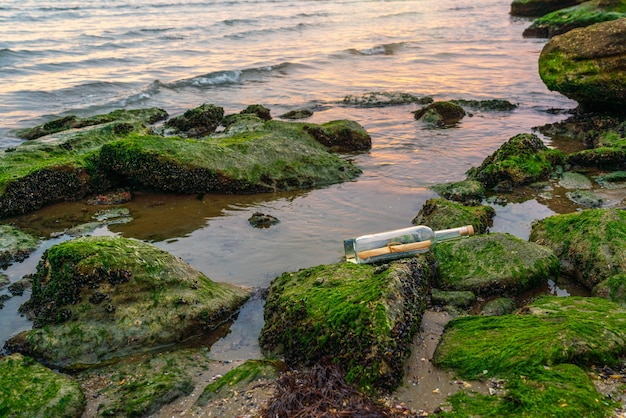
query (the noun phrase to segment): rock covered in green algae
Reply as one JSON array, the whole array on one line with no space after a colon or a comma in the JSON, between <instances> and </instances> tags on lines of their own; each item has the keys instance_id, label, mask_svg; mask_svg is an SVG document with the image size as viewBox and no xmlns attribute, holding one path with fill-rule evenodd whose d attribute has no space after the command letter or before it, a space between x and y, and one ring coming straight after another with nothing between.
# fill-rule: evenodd
<instances>
[{"instance_id":1,"label":"rock covered in green algae","mask_svg":"<svg viewBox=\"0 0 626 418\"><path fill-rule=\"evenodd\" d=\"M71 417L81 417L85 404L85 398L79 384L73 381L69 377L49 369L29 358L16 353L0 359L0 416L20 418Z\"/></svg>"},{"instance_id":2,"label":"rock covered in green algae","mask_svg":"<svg viewBox=\"0 0 626 418\"><path fill-rule=\"evenodd\" d=\"M447 291L436 289L432 289L431 294L431 300L434 305L450 305L461 308L466 308L470 306L476 302L476 297L474 293L470 291Z\"/></svg>"},{"instance_id":3,"label":"rock covered in green algae","mask_svg":"<svg viewBox=\"0 0 626 418\"><path fill-rule=\"evenodd\" d=\"M358 265L347 263L319 266L281 275L272 282L264 309L265 324L261 332L260 343L263 350L276 351L282 353L288 366L313 364L329 357L343 366L348 381L366 389L393 389L402 381L403 363L409 353L410 343L424 313L430 278L433 271L433 261L430 253L420 256L383 265Z\"/></svg>"},{"instance_id":4,"label":"rock covered in green algae","mask_svg":"<svg viewBox=\"0 0 626 418\"><path fill-rule=\"evenodd\" d=\"M514 300L510 298L506 297L498 297L488 301L483 307L481 311L481 315L486 316L499 316L512 313L516 309L516 305Z\"/></svg>"},{"instance_id":5,"label":"rock covered in green algae","mask_svg":"<svg viewBox=\"0 0 626 418\"><path fill-rule=\"evenodd\" d=\"M337 152L365 151L371 149L371 137L358 123L348 120L337 120L320 125L308 124L304 124L304 130L313 137L320 143L332 151Z\"/></svg>"},{"instance_id":6,"label":"rock covered in green algae","mask_svg":"<svg viewBox=\"0 0 626 418\"><path fill-rule=\"evenodd\" d=\"M539 58L539 74L549 90L556 91L578 102L585 111L604 110L612 110L623 113L626 108L626 90L623 83L626 78L626 19L619 19L596 24L583 28L575 29L550 39L543 48Z\"/></svg>"},{"instance_id":7,"label":"rock covered in green algae","mask_svg":"<svg viewBox=\"0 0 626 418\"><path fill-rule=\"evenodd\" d=\"M39 239L25 232L20 229L10 225L0 225L0 267L5 267L13 262L24 260L30 253L36 249L39 244Z\"/></svg>"},{"instance_id":8,"label":"rock covered in green algae","mask_svg":"<svg viewBox=\"0 0 626 418\"><path fill-rule=\"evenodd\" d=\"M467 173L469 180L478 180L488 188L495 188L501 190L508 190L514 187L532 183L545 178L553 171L555 166L561 163L563 159L563 154L560 150L549 149L535 134L518 134L507 141L497 150L484 160L480 166L470 169Z\"/></svg>"},{"instance_id":9,"label":"rock covered in green algae","mask_svg":"<svg viewBox=\"0 0 626 418\"><path fill-rule=\"evenodd\" d=\"M453 125L459 122L466 114L466 113L462 107L450 101L444 101L440 102L434 102L414 112L413 113L416 120L422 121L434 126L445 127Z\"/></svg>"},{"instance_id":10,"label":"rock covered in green algae","mask_svg":"<svg viewBox=\"0 0 626 418\"><path fill-rule=\"evenodd\" d=\"M185 111L182 115L172 118L165 122L165 127L171 129L176 133L191 137L199 137L213 133L220 124L224 115L224 108L210 104L204 104L196 108Z\"/></svg>"},{"instance_id":11,"label":"rock covered in green algae","mask_svg":"<svg viewBox=\"0 0 626 418\"><path fill-rule=\"evenodd\" d=\"M536 223L533 227L529 239L542 245L550 247L560 259L563 272L574 277L582 284L591 289L597 284L614 275L626 272L626 211L619 209L590 209L575 213L551 216Z\"/></svg>"},{"instance_id":12,"label":"rock covered in green algae","mask_svg":"<svg viewBox=\"0 0 626 418\"><path fill-rule=\"evenodd\" d=\"M443 197L447 199L468 204L479 204L485 197L485 188L481 182L474 180L463 180L465 181L438 184L431 187L432 191L433 190Z\"/></svg>"},{"instance_id":13,"label":"rock covered in green algae","mask_svg":"<svg viewBox=\"0 0 626 418\"><path fill-rule=\"evenodd\" d=\"M17 134L18 137L30 140L63 131L114 122L125 123L129 123L131 127L137 123L153 124L159 121L164 120L168 117L167 112L158 108L146 108L148 109L126 110L116 110L107 114L81 118L71 115L55 119L44 124L31 128L20 130ZM118 129L124 129L121 125Z\"/></svg>"},{"instance_id":14,"label":"rock covered in green algae","mask_svg":"<svg viewBox=\"0 0 626 418\"><path fill-rule=\"evenodd\" d=\"M600 297L619 303L622 307L626 306L626 273L621 273L612 276L609 278L601 282L593 288L592 292L594 296Z\"/></svg>"},{"instance_id":15,"label":"rock covered in green algae","mask_svg":"<svg viewBox=\"0 0 626 418\"><path fill-rule=\"evenodd\" d=\"M596 130L591 129L586 132L586 142L591 149L587 149L567 155L566 159L567 163L575 166L610 169L618 170L626 168L626 122L622 122L618 124L608 122L610 126L604 129L600 128L600 133Z\"/></svg>"},{"instance_id":16,"label":"rock covered in green algae","mask_svg":"<svg viewBox=\"0 0 626 418\"><path fill-rule=\"evenodd\" d=\"M349 95L344 97L342 103L346 105L360 107L379 107L401 105L416 103L426 104L432 102L432 98L423 98L421 99L413 94L400 92L370 92L359 96Z\"/></svg>"},{"instance_id":17,"label":"rock covered in green algae","mask_svg":"<svg viewBox=\"0 0 626 418\"><path fill-rule=\"evenodd\" d=\"M449 101L462 107L467 107L473 109L484 111L511 111L517 108L519 105L511 103L507 100L498 99L478 100L456 99Z\"/></svg>"},{"instance_id":18,"label":"rock covered in green algae","mask_svg":"<svg viewBox=\"0 0 626 418\"><path fill-rule=\"evenodd\" d=\"M537 19L523 32L523 36L528 37L534 37L547 38L562 34L576 28L586 27L601 22L614 20L626 17L626 1L622 0L592 0L551 12Z\"/></svg>"},{"instance_id":19,"label":"rock covered in green algae","mask_svg":"<svg viewBox=\"0 0 626 418\"><path fill-rule=\"evenodd\" d=\"M52 246L46 253L33 277L31 298L19 309L34 319L34 328L11 338L6 345L9 350L29 354L45 363L61 368L80 368L113 361L127 355L144 352L180 342L190 337L209 332L228 320L248 297L251 291L227 284L216 283L178 258L149 244L134 240L116 237L85 237Z\"/></svg>"},{"instance_id":20,"label":"rock covered in green algae","mask_svg":"<svg viewBox=\"0 0 626 418\"><path fill-rule=\"evenodd\" d=\"M426 225L435 230L440 230L454 228L472 224L476 233L484 233L492 224L492 220L495 214L495 210L491 207L482 205L478 206L467 206L441 198L435 198L427 200L421 209L411 222L415 225Z\"/></svg>"},{"instance_id":21,"label":"rock covered in green algae","mask_svg":"<svg viewBox=\"0 0 626 418\"><path fill-rule=\"evenodd\" d=\"M510 14L514 16L519 16L530 17L541 16L551 12L578 4L586 0L513 0L511 4L511 9Z\"/></svg>"},{"instance_id":22,"label":"rock covered in green algae","mask_svg":"<svg viewBox=\"0 0 626 418\"><path fill-rule=\"evenodd\" d=\"M436 285L439 289L448 290L468 290L480 295L520 292L545 281L550 277L558 275L559 269L559 260L549 248L524 241L507 233L491 233L448 242L441 242L434 247L433 252L438 262Z\"/></svg>"},{"instance_id":23,"label":"rock covered in green algae","mask_svg":"<svg viewBox=\"0 0 626 418\"><path fill-rule=\"evenodd\" d=\"M133 136L102 146L99 160L116 176L124 178L129 182L162 191L174 191L184 193L241 193L268 192L316 187L352 180L362 171L348 161L328 152L326 148L305 131L303 123L272 121L261 122L253 131L239 131L231 136L228 130L217 137L200 140L153 136ZM343 123L347 130L351 128L348 124Z\"/></svg>"}]
</instances>

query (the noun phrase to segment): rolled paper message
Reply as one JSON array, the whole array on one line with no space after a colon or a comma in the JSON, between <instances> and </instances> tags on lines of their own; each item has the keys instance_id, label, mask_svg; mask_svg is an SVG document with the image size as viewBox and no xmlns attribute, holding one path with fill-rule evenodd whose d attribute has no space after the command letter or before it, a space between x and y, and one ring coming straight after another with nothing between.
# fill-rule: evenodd
<instances>
[{"instance_id":1,"label":"rolled paper message","mask_svg":"<svg viewBox=\"0 0 626 418\"><path fill-rule=\"evenodd\" d=\"M376 248L359 252L357 254L360 259L364 259L368 258L392 253L396 253L419 250L429 248L431 244L430 240L404 244L398 243L389 243L386 247Z\"/></svg>"}]
</instances>

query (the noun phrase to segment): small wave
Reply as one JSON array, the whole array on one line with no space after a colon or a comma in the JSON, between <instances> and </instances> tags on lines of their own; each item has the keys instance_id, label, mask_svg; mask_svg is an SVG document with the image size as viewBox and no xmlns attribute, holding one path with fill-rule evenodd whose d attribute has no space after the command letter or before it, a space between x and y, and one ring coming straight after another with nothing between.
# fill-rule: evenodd
<instances>
[{"instance_id":1,"label":"small wave","mask_svg":"<svg viewBox=\"0 0 626 418\"><path fill-rule=\"evenodd\" d=\"M377 45L372 47L359 49L349 49L348 52L353 55L361 55L365 56L378 55L394 55L399 49L403 47L404 43L393 43L389 44Z\"/></svg>"},{"instance_id":2,"label":"small wave","mask_svg":"<svg viewBox=\"0 0 626 418\"><path fill-rule=\"evenodd\" d=\"M81 8L80 6L68 7L53 6L51 7L40 7L38 10L46 12L55 11L71 11L80 10Z\"/></svg>"},{"instance_id":3,"label":"small wave","mask_svg":"<svg viewBox=\"0 0 626 418\"><path fill-rule=\"evenodd\" d=\"M249 19L227 19L220 22L223 24L228 26L232 26L244 24L246 25L251 24L256 22L255 20Z\"/></svg>"},{"instance_id":4,"label":"small wave","mask_svg":"<svg viewBox=\"0 0 626 418\"><path fill-rule=\"evenodd\" d=\"M170 27L167 28L143 28L138 31L141 32L163 32L173 30L176 28Z\"/></svg>"},{"instance_id":5,"label":"small wave","mask_svg":"<svg viewBox=\"0 0 626 418\"><path fill-rule=\"evenodd\" d=\"M244 31L226 35L224 35L225 38L232 39L265 38L266 36L278 33L291 32L298 32L312 25L303 23L299 23L291 26L279 27L271 27L260 29L256 29Z\"/></svg>"}]
</instances>

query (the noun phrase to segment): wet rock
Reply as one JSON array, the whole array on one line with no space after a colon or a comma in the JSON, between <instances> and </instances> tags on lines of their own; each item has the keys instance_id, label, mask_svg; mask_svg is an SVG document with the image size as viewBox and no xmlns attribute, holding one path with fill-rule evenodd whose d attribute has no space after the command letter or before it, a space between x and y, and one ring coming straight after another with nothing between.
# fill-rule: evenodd
<instances>
[{"instance_id":1,"label":"wet rock","mask_svg":"<svg viewBox=\"0 0 626 418\"><path fill-rule=\"evenodd\" d=\"M602 398L584 371L570 363L574 363L583 368L592 364L618 364L620 354L626 347L626 329L622 326L626 318L626 311L614 303L598 298L572 297L543 297L522 308L518 314L494 317L468 316L453 320L447 325L442 339L433 356L433 364L443 368L453 370L456 375L466 379L484 379L493 378L506 380L506 395L485 396L477 395L470 403L457 398L456 408L463 408L463 412L475 416L507 416L507 411L516 410L520 415L535 416L609 416L614 413L613 404L595 401ZM567 399L567 402L555 402L555 399Z\"/></svg>"},{"instance_id":2,"label":"wet rock","mask_svg":"<svg viewBox=\"0 0 626 418\"><path fill-rule=\"evenodd\" d=\"M344 97L342 103L345 105L360 107L380 107L400 105L404 105L414 103L426 104L432 102L431 98L420 98L410 93L394 92L370 92L359 96L349 95Z\"/></svg>"},{"instance_id":3,"label":"wet rock","mask_svg":"<svg viewBox=\"0 0 626 418\"><path fill-rule=\"evenodd\" d=\"M273 225L277 224L281 221L275 217L271 215L264 214L260 212L256 212L247 220L253 227L260 228L268 228Z\"/></svg>"},{"instance_id":4,"label":"wet rock","mask_svg":"<svg viewBox=\"0 0 626 418\"><path fill-rule=\"evenodd\" d=\"M265 324L261 332L260 343L263 350L283 354L288 366L317 364L322 358L328 358L344 367L348 382L361 387L393 389L402 381L404 361L407 357L412 338L417 329L426 305L430 277L433 271L433 261L430 253L384 265L376 265L344 263L319 266L284 274L272 281L264 310Z\"/></svg>"},{"instance_id":5,"label":"wet rock","mask_svg":"<svg viewBox=\"0 0 626 418\"><path fill-rule=\"evenodd\" d=\"M124 190L120 190L108 193L95 196L94 198L86 200L89 205L109 205L120 204L128 202L132 199L132 195L130 191Z\"/></svg>"},{"instance_id":6,"label":"wet rock","mask_svg":"<svg viewBox=\"0 0 626 418\"><path fill-rule=\"evenodd\" d=\"M615 171L617 172L612 172L602 175L596 177L595 179L598 184L604 188L609 189L622 188L626 188L626 171Z\"/></svg>"},{"instance_id":7,"label":"wet rock","mask_svg":"<svg viewBox=\"0 0 626 418\"><path fill-rule=\"evenodd\" d=\"M462 107L452 102L434 102L414 112L413 113L415 119L437 127L448 127L457 124L466 114Z\"/></svg>"},{"instance_id":8,"label":"wet rock","mask_svg":"<svg viewBox=\"0 0 626 418\"><path fill-rule=\"evenodd\" d=\"M605 202L603 198L595 193L589 190L574 190L566 193L567 198L577 204L585 207L592 208L599 208L603 206Z\"/></svg>"},{"instance_id":9,"label":"wet rock","mask_svg":"<svg viewBox=\"0 0 626 418\"><path fill-rule=\"evenodd\" d=\"M371 136L359 124L353 121L345 120L338 120L319 125L307 124L303 125L304 131L308 133L320 143L334 152L342 152L363 151L371 149Z\"/></svg>"},{"instance_id":10,"label":"wet rock","mask_svg":"<svg viewBox=\"0 0 626 418\"><path fill-rule=\"evenodd\" d=\"M85 398L81 389L80 385L67 376L49 369L27 357L17 354L13 354L0 359L0 385L3 395L0 410L3 416L12 417L81 417L85 404Z\"/></svg>"},{"instance_id":11,"label":"wet rock","mask_svg":"<svg viewBox=\"0 0 626 418\"><path fill-rule=\"evenodd\" d=\"M576 213L552 216L538 222L533 226L530 236L531 241L550 247L560 259L563 272L573 277L580 283L591 289L597 284L612 276L626 272L626 211L618 209L589 209Z\"/></svg>"},{"instance_id":12,"label":"wet rock","mask_svg":"<svg viewBox=\"0 0 626 418\"><path fill-rule=\"evenodd\" d=\"M199 137L207 135L214 132L220 124L224 115L224 108L210 104L204 104L196 108L187 110L181 115L170 119L165 123L165 127L173 130L173 132L179 135L184 135L188 137Z\"/></svg>"},{"instance_id":13,"label":"wet rock","mask_svg":"<svg viewBox=\"0 0 626 418\"><path fill-rule=\"evenodd\" d=\"M310 117L313 115L313 111L312 111L308 109L295 109L280 115L280 118L294 120L301 119L305 119Z\"/></svg>"},{"instance_id":14,"label":"wet rock","mask_svg":"<svg viewBox=\"0 0 626 418\"><path fill-rule=\"evenodd\" d=\"M10 282L7 275L3 273L0 273L0 289L2 289L10 283Z\"/></svg>"},{"instance_id":15,"label":"wet rock","mask_svg":"<svg viewBox=\"0 0 626 418\"><path fill-rule=\"evenodd\" d=\"M557 10L547 14L537 19L523 32L523 36L528 37L548 38L565 33L573 29L585 27L601 22L609 21L626 17L626 0L591 0L569 7Z\"/></svg>"},{"instance_id":16,"label":"wet rock","mask_svg":"<svg viewBox=\"0 0 626 418\"><path fill-rule=\"evenodd\" d=\"M14 262L19 262L24 260L33 251L39 246L39 239L27 233L16 227L9 225L0 225L0 268L5 267Z\"/></svg>"},{"instance_id":17,"label":"wet rock","mask_svg":"<svg viewBox=\"0 0 626 418\"><path fill-rule=\"evenodd\" d=\"M567 189L578 189L587 190L592 188L592 182L588 177L583 174L571 171L567 171L562 173L561 178L558 183L560 187Z\"/></svg>"},{"instance_id":18,"label":"wet rock","mask_svg":"<svg viewBox=\"0 0 626 418\"><path fill-rule=\"evenodd\" d=\"M509 190L513 187L529 184L547 178L556 166L561 164L563 160L563 153L557 150L549 149L535 134L518 134L507 141L497 150L483 161L479 167L474 167L467 172L468 179L480 181L485 187L503 191Z\"/></svg>"},{"instance_id":19,"label":"wet rock","mask_svg":"<svg viewBox=\"0 0 626 418\"><path fill-rule=\"evenodd\" d=\"M498 297L487 302L484 306L481 311L481 315L486 316L500 316L511 313L516 310L516 305L514 301L510 298L506 297Z\"/></svg>"},{"instance_id":20,"label":"wet rock","mask_svg":"<svg viewBox=\"0 0 626 418\"><path fill-rule=\"evenodd\" d=\"M464 180L466 181L438 184L433 186L430 188L443 197L447 199L468 204L477 205L485 198L485 188L481 182L474 180Z\"/></svg>"},{"instance_id":21,"label":"wet rock","mask_svg":"<svg viewBox=\"0 0 626 418\"><path fill-rule=\"evenodd\" d=\"M512 235L504 233L491 233L448 242L441 242L434 247L433 252L438 262L437 277L435 281L437 288L444 290L458 290L471 291L478 295L484 296L505 293L514 294L528 289L538 284L546 282L548 278L556 276L559 271L559 261L551 249L532 243L526 242Z\"/></svg>"},{"instance_id":22,"label":"wet rock","mask_svg":"<svg viewBox=\"0 0 626 418\"><path fill-rule=\"evenodd\" d=\"M491 206L466 206L441 198L434 198L427 200L416 216L411 222L415 225L426 225L435 230L440 230L454 228L467 225L472 225L476 233L483 233L487 231L488 227L492 225L492 221L496 211Z\"/></svg>"},{"instance_id":23,"label":"wet rock","mask_svg":"<svg viewBox=\"0 0 626 418\"><path fill-rule=\"evenodd\" d=\"M249 295L250 291L232 285L216 283L181 260L149 244L118 237L84 237L52 246L45 254L32 278L32 297L19 308L34 321L32 330L23 332L11 338L4 347L10 351L24 353L56 367L66 369L87 367L113 361L129 355L150 351L181 342L190 337L208 333L229 319ZM107 303L92 303L95 293L106 294Z\"/></svg>"},{"instance_id":24,"label":"wet rock","mask_svg":"<svg viewBox=\"0 0 626 418\"><path fill-rule=\"evenodd\" d=\"M253 105L249 105L247 108L240 112L242 114L252 114L258 116L262 120L267 121L272 119L270 110L262 105L258 104Z\"/></svg>"},{"instance_id":25,"label":"wet rock","mask_svg":"<svg viewBox=\"0 0 626 418\"><path fill-rule=\"evenodd\" d=\"M154 124L159 121L164 120L168 117L167 112L161 109L155 108L146 108L148 109L126 110L116 110L104 115L98 115L84 118L80 118L74 115L70 115L52 120L42 125L18 131L17 136L21 138L30 140L63 131L114 122L124 123L127 122L132 122L132 124L125 124L126 127L130 126L132 131L136 123Z\"/></svg>"},{"instance_id":26,"label":"wet rock","mask_svg":"<svg viewBox=\"0 0 626 418\"><path fill-rule=\"evenodd\" d=\"M514 16L532 17L541 16L551 12L557 10L572 6L581 3L586 0L512 0L510 14Z\"/></svg>"},{"instance_id":27,"label":"wet rock","mask_svg":"<svg viewBox=\"0 0 626 418\"><path fill-rule=\"evenodd\" d=\"M539 58L539 72L543 81L550 90L557 91L569 98L578 102L585 111L611 110L624 113L626 106L626 91L623 80L626 76L626 19L619 19L608 22L600 23L583 28L574 29L568 32L550 39L543 48Z\"/></svg>"},{"instance_id":28,"label":"wet rock","mask_svg":"<svg viewBox=\"0 0 626 418\"><path fill-rule=\"evenodd\" d=\"M433 305L438 306L452 305L452 306L460 308L468 308L476 302L476 297L474 293L470 291L447 291L436 289L432 289L431 298Z\"/></svg>"},{"instance_id":29,"label":"wet rock","mask_svg":"<svg viewBox=\"0 0 626 418\"><path fill-rule=\"evenodd\" d=\"M12 283L7 287L12 296L22 296L25 290L33 288L32 287L31 275L28 275L23 277L19 280Z\"/></svg>"},{"instance_id":30,"label":"wet rock","mask_svg":"<svg viewBox=\"0 0 626 418\"><path fill-rule=\"evenodd\" d=\"M498 99L482 100L475 100L456 99L449 101L460 106L483 111L511 111L517 108L519 105L511 103L507 100Z\"/></svg>"},{"instance_id":31,"label":"wet rock","mask_svg":"<svg viewBox=\"0 0 626 418\"><path fill-rule=\"evenodd\" d=\"M626 272L614 275L596 285L592 290L592 295L613 301L624 307L626 306Z\"/></svg>"}]
</instances>

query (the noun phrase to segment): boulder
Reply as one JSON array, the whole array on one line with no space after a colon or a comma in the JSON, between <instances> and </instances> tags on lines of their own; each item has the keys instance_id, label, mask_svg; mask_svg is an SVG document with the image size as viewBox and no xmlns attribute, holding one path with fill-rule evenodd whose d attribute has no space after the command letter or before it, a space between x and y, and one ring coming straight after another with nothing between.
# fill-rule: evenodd
<instances>
[{"instance_id":1,"label":"boulder","mask_svg":"<svg viewBox=\"0 0 626 418\"><path fill-rule=\"evenodd\" d=\"M542 16L553 11L576 5L586 0L513 0L511 4L510 14L514 16L531 17Z\"/></svg>"},{"instance_id":2,"label":"boulder","mask_svg":"<svg viewBox=\"0 0 626 418\"><path fill-rule=\"evenodd\" d=\"M550 38L557 35L562 34L576 28L586 27L596 23L614 20L626 17L626 0L591 0L569 7L549 13L537 19L523 32L523 36L527 37Z\"/></svg>"},{"instance_id":3,"label":"boulder","mask_svg":"<svg viewBox=\"0 0 626 418\"><path fill-rule=\"evenodd\" d=\"M555 215L542 220L533 225L529 239L552 249L560 261L563 273L570 275L590 290L599 283L617 274L622 274L626 272L626 211L619 209L589 209L580 212L560 215Z\"/></svg>"},{"instance_id":4,"label":"boulder","mask_svg":"<svg viewBox=\"0 0 626 418\"><path fill-rule=\"evenodd\" d=\"M474 293L470 291L448 291L436 289L432 289L431 294L431 300L434 306L444 306L449 305L460 308L468 308L476 302L476 297Z\"/></svg>"},{"instance_id":5,"label":"boulder","mask_svg":"<svg viewBox=\"0 0 626 418\"><path fill-rule=\"evenodd\" d=\"M626 122L623 122L618 125L597 131L588 131L585 142L589 148L581 151L575 152L566 156L567 163L572 165L581 167L598 168L617 170L626 168Z\"/></svg>"},{"instance_id":6,"label":"boulder","mask_svg":"<svg viewBox=\"0 0 626 418\"><path fill-rule=\"evenodd\" d=\"M447 199L467 204L479 204L485 197L485 188L481 182L474 180L463 180L465 181L438 184L430 187L430 188L441 196Z\"/></svg>"},{"instance_id":7,"label":"boulder","mask_svg":"<svg viewBox=\"0 0 626 418\"><path fill-rule=\"evenodd\" d=\"M303 125L304 130L320 143L329 149L334 152L342 152L365 151L371 149L371 137L359 124L353 121L345 120L337 120L320 125L306 124Z\"/></svg>"},{"instance_id":8,"label":"boulder","mask_svg":"<svg viewBox=\"0 0 626 418\"><path fill-rule=\"evenodd\" d=\"M626 307L626 272L624 273L616 274L597 284L592 290L592 294L597 297L601 297L615 302L619 304L623 307Z\"/></svg>"},{"instance_id":9,"label":"boulder","mask_svg":"<svg viewBox=\"0 0 626 418\"><path fill-rule=\"evenodd\" d=\"M34 361L30 358L17 353L0 358L0 416L20 418L45 417L81 417L85 406L85 398L79 384L73 381L70 377L52 370Z\"/></svg>"},{"instance_id":10,"label":"boulder","mask_svg":"<svg viewBox=\"0 0 626 418\"><path fill-rule=\"evenodd\" d=\"M449 101L452 103L460 106L482 111L497 111L502 112L507 111L511 111L517 108L519 105L512 103L507 100L499 99L475 100L457 99Z\"/></svg>"},{"instance_id":11,"label":"boulder","mask_svg":"<svg viewBox=\"0 0 626 418\"><path fill-rule=\"evenodd\" d=\"M32 278L32 297L19 308L33 320L33 329L19 334L9 339L5 346L9 351L27 354L46 364L63 369L76 369L115 361L125 356L156 350L214 330L231 317L249 296L250 291L229 284L215 283L180 259L152 245L135 240L116 237L84 237L52 246L45 254Z\"/></svg>"},{"instance_id":12,"label":"boulder","mask_svg":"<svg viewBox=\"0 0 626 418\"><path fill-rule=\"evenodd\" d=\"M446 290L471 291L477 295L483 296L506 293L515 294L528 289L541 283L547 282L548 278L557 276L559 272L559 260L550 249L534 243L530 243L506 233L492 233L453 241L439 243L434 247L433 252L438 263L435 285L438 289Z\"/></svg>"},{"instance_id":13,"label":"boulder","mask_svg":"<svg viewBox=\"0 0 626 418\"><path fill-rule=\"evenodd\" d=\"M224 108L211 104L204 104L196 108L185 111L182 115L172 118L165 122L165 127L170 129L177 134L189 137L199 137L207 135L214 132L221 123L224 113Z\"/></svg>"},{"instance_id":14,"label":"boulder","mask_svg":"<svg viewBox=\"0 0 626 418\"><path fill-rule=\"evenodd\" d=\"M516 308L515 300L507 297L498 297L488 301L483 307L480 314L484 316L500 316L514 312Z\"/></svg>"},{"instance_id":15,"label":"boulder","mask_svg":"<svg viewBox=\"0 0 626 418\"><path fill-rule=\"evenodd\" d=\"M495 210L489 206L466 206L441 198L435 198L427 200L421 209L411 222L415 225L426 225L435 230L449 229L467 225L473 225L475 233L483 233L487 231L488 227L492 225L492 220L495 215Z\"/></svg>"},{"instance_id":16,"label":"boulder","mask_svg":"<svg viewBox=\"0 0 626 418\"><path fill-rule=\"evenodd\" d=\"M351 95L345 96L342 102L345 105L360 107L380 107L402 105L417 103L426 104L432 102L432 98L426 97L421 99L413 94L400 92L370 92L357 96Z\"/></svg>"},{"instance_id":17,"label":"boulder","mask_svg":"<svg viewBox=\"0 0 626 418\"><path fill-rule=\"evenodd\" d=\"M487 188L494 188L500 191L506 191L518 186L529 184L547 178L557 165L563 162L563 154L560 150L549 149L540 138L533 134L518 134L507 141L497 150L484 160L480 166L471 168L467 173L468 179L479 181Z\"/></svg>"},{"instance_id":18,"label":"boulder","mask_svg":"<svg viewBox=\"0 0 626 418\"><path fill-rule=\"evenodd\" d=\"M441 102L434 102L414 112L413 113L415 119L437 127L446 127L455 125L467 114L462 107L450 101L443 101Z\"/></svg>"},{"instance_id":19,"label":"boulder","mask_svg":"<svg viewBox=\"0 0 626 418\"><path fill-rule=\"evenodd\" d=\"M39 239L31 235L16 227L9 225L0 225L0 268L4 268L14 262L23 261L33 251L39 246Z\"/></svg>"},{"instance_id":20,"label":"boulder","mask_svg":"<svg viewBox=\"0 0 626 418\"><path fill-rule=\"evenodd\" d=\"M341 365L346 374L346 380L362 388L392 390L402 381L404 361L408 356L412 338L417 330L426 306L430 278L434 270L431 254L425 254L381 265L343 263L303 269L293 273L285 273L272 281L264 309L265 324L260 334L260 346L266 351L282 354L289 367L314 365L325 358Z\"/></svg>"},{"instance_id":21,"label":"boulder","mask_svg":"<svg viewBox=\"0 0 626 418\"><path fill-rule=\"evenodd\" d=\"M539 58L539 73L543 81L550 90L559 92L569 98L578 102L585 111L611 110L624 113L626 106L626 90L624 81L626 77L626 19L623 18L607 22L599 23L583 28L574 29L568 32L550 39L543 48Z\"/></svg>"}]
</instances>

